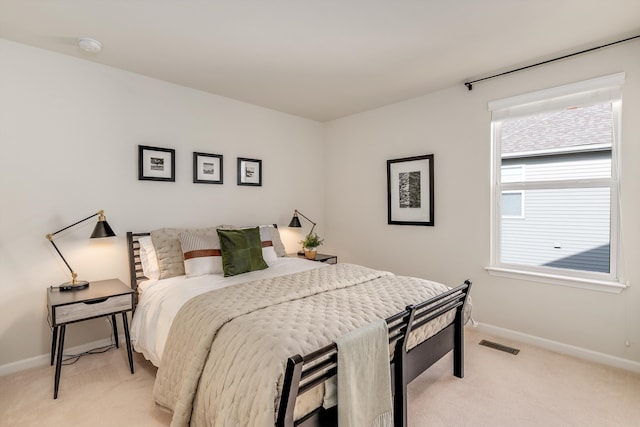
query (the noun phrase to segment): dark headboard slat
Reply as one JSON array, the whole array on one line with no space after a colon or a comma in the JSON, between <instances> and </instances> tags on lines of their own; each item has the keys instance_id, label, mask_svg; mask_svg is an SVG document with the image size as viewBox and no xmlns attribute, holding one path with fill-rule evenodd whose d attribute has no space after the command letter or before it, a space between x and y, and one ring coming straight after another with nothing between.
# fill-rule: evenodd
<instances>
[{"instance_id":1,"label":"dark headboard slat","mask_svg":"<svg viewBox=\"0 0 640 427\"><path fill-rule=\"evenodd\" d=\"M131 287L135 292L135 304L137 304L138 286L140 282L147 279L144 275L142 268L142 265L140 257L140 245L138 240L140 237L149 236L151 233L139 233L127 232L127 241L129 261L130 277L130 283Z\"/></svg>"}]
</instances>

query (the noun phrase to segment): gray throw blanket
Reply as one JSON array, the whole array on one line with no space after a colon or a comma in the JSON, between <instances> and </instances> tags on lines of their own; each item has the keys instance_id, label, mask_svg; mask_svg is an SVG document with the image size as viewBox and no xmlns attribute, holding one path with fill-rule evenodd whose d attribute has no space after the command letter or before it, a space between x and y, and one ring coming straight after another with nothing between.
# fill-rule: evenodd
<instances>
[{"instance_id":1,"label":"gray throw blanket","mask_svg":"<svg viewBox=\"0 0 640 427\"><path fill-rule=\"evenodd\" d=\"M388 326L382 318L362 327L354 330L336 339L336 344L338 348L338 418L340 427L393 427L391 384L389 361Z\"/></svg>"}]
</instances>

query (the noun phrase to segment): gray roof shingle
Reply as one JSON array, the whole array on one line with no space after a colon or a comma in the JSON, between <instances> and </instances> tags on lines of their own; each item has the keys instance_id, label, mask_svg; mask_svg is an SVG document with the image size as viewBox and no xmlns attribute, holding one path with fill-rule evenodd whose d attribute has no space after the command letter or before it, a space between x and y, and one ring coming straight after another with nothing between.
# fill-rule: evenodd
<instances>
[{"instance_id":1,"label":"gray roof shingle","mask_svg":"<svg viewBox=\"0 0 640 427\"><path fill-rule=\"evenodd\" d=\"M534 115L504 121L502 127L502 156L514 157L518 153L525 153L529 156L536 152L544 153L550 150L559 151L565 148L569 151L576 151L576 148L584 146L585 150L589 150L589 146L600 145L612 145L613 125L611 118L611 103L596 104L596 105Z\"/></svg>"}]
</instances>

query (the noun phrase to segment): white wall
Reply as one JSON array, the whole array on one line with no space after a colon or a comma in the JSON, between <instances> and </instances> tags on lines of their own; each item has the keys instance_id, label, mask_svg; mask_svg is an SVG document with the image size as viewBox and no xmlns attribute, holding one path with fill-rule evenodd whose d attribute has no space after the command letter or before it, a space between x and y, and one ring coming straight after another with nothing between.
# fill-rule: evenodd
<instances>
[{"instance_id":1,"label":"white wall","mask_svg":"<svg viewBox=\"0 0 640 427\"><path fill-rule=\"evenodd\" d=\"M473 279L474 318L479 322L630 361L640 362L640 256L639 232L640 204L640 42L636 41L477 84L470 93L462 84L442 91L328 123L326 129L326 154L327 176L326 191L327 249L339 254L341 261L350 261L407 275L414 275L456 285L466 278ZM490 115L486 107L489 101L614 73L627 72L623 93L622 192L623 242L626 261L626 276L634 286L617 295L599 292L489 276L484 269L490 262ZM386 160L433 153L435 157L435 227L387 225ZM632 346L624 346L628 338Z\"/></svg>"},{"instance_id":2,"label":"white wall","mask_svg":"<svg viewBox=\"0 0 640 427\"><path fill-rule=\"evenodd\" d=\"M243 224L270 222L287 225L294 207L318 222L319 231L326 239L322 251L337 254L340 259L456 285L467 277L473 280L474 317L483 323L640 362L640 267L639 263L640 167L640 42L630 43L479 84L470 93L462 84L439 92L339 120L326 125L0 39L0 145L2 149L0 223L0 367L47 354L51 336L46 320L46 288L68 280L66 269L43 236L103 208L118 235L117 239L89 240L92 224L81 226L56 240L82 279L97 280L114 276L128 282L125 231L144 231L163 226L197 226L227 222ZM492 277L484 271L489 262L490 147L488 101L622 71L627 73L623 102L622 190L627 276L634 286L618 295ZM386 159L435 153L435 227L393 226L386 224ZM177 152L176 183L137 181L137 144L175 148ZM224 154L224 186L192 184L192 151ZM235 159L239 156L260 158L264 163L264 186L259 188L235 186ZM68 347L108 337L109 329L103 319L72 325L67 332ZM298 237L282 226L288 250L296 250Z\"/></svg>"},{"instance_id":3,"label":"white wall","mask_svg":"<svg viewBox=\"0 0 640 427\"><path fill-rule=\"evenodd\" d=\"M82 279L95 280L116 277L128 283L125 231L145 231L164 226L199 226L226 223L242 224L277 223L286 227L295 207L317 220L323 234L323 125L307 120L70 57L0 40L0 137L2 164L0 171L0 367L48 353L51 336L46 320L46 287L68 281L68 271L44 236L103 208L118 237L113 239L88 240L94 222L89 222L56 238L57 244ZM137 144L176 148L176 183L137 181ZM192 155L194 151L224 155L224 185L192 184ZM71 325L67 332L67 348L108 337L109 327L102 319ZM242 187L236 186L236 156L263 160L263 187ZM289 251L297 250L298 235L281 226Z\"/></svg>"}]
</instances>

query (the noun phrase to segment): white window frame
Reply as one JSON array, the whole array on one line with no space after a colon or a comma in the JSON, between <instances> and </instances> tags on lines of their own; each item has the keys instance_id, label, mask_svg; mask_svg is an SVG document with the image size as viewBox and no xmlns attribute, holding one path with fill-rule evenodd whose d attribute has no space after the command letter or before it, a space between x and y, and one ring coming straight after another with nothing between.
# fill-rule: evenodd
<instances>
[{"instance_id":1,"label":"white window frame","mask_svg":"<svg viewBox=\"0 0 640 427\"><path fill-rule=\"evenodd\" d=\"M621 88L625 78L624 72L612 75L496 101L488 103L492 116L491 130L492 146L492 157L491 250L491 264L486 269L490 274L512 278L614 293L619 293L626 287L620 273L619 264L621 258L619 247L619 158L621 107ZM591 188L594 187L606 187L610 189L610 273L592 272L540 266L515 265L501 262L500 258L501 226L502 217L500 204L502 192L525 191L529 189L563 188ZM576 180L506 182L502 184L501 125L503 120L511 118L564 109L571 106L582 106L595 104L601 102L612 102L613 135L611 162L611 177L602 179Z\"/></svg>"}]
</instances>

